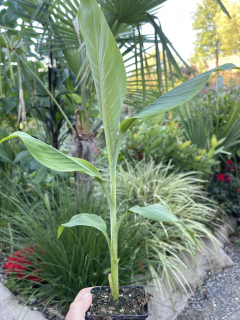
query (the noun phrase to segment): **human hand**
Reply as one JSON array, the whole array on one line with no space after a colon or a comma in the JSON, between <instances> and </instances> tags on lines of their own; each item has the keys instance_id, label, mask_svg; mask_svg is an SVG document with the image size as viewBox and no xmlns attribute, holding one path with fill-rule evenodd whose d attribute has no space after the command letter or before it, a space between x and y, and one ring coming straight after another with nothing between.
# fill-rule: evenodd
<instances>
[{"instance_id":1,"label":"human hand","mask_svg":"<svg viewBox=\"0 0 240 320\"><path fill-rule=\"evenodd\" d=\"M81 290L78 294L73 302L70 306L68 313L65 320L85 320L85 314L90 307L92 303L92 295L90 292L92 288L90 287L91 288L86 288Z\"/></svg>"}]
</instances>

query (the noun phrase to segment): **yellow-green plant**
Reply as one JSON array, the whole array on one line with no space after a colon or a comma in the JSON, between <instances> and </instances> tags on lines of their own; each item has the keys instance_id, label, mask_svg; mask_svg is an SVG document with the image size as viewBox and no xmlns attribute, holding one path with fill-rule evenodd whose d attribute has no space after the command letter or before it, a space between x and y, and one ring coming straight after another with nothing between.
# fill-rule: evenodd
<instances>
[{"instance_id":1,"label":"yellow-green plant","mask_svg":"<svg viewBox=\"0 0 240 320\"><path fill-rule=\"evenodd\" d=\"M161 97L149 105L133 117L125 120L119 126L121 107L124 100L126 89L126 74L121 54L102 12L96 0L81 0L78 15L78 23L81 33L84 38L98 98L103 120L109 165L110 176L109 187L105 184L99 171L90 163L82 159L70 157L47 145L40 141L35 139L23 132L16 132L0 141L0 143L10 138L19 137L21 138L30 152L39 162L48 167L60 171L78 171L89 175L93 177L99 182L103 189L108 201L110 212L110 235L108 234L106 222L97 215L86 213L75 215L69 222L62 225L58 231L59 237L65 227L70 227L81 225L95 227L103 233L107 241L110 252L111 262L111 272L108 277L111 290L114 300L118 300L119 294L118 267L119 262L118 255L118 231L123 220L132 213L141 215L152 220L164 222L179 222L185 224L161 204L155 204L145 207L135 206L131 208L118 220L117 216L116 193L116 170L119 151L126 132L137 119L142 119L156 116L172 109L187 101L200 91L207 81L212 73L216 71L237 68L232 64L226 64L198 76L177 87ZM193 232L185 226L191 237L195 240Z\"/></svg>"}]
</instances>

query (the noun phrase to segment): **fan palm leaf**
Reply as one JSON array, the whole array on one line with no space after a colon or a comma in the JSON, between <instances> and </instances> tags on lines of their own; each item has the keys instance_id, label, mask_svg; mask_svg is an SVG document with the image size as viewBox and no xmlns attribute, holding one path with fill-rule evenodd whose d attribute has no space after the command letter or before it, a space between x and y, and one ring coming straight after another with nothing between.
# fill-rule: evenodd
<instances>
[{"instance_id":1,"label":"fan palm leaf","mask_svg":"<svg viewBox=\"0 0 240 320\"><path fill-rule=\"evenodd\" d=\"M137 0L133 1L129 0L97 0L101 6L110 27L114 35L123 55L129 78L126 103L134 105L134 100L139 107L139 100L143 107L150 102L158 95L168 91L175 86L175 80L181 78L181 72L176 60L176 56L180 59L183 64L193 73L191 69L181 57L166 36L161 27L160 21L155 17L161 5L167 0ZM26 37L31 37L31 32L36 30L37 38L36 51L42 54L48 53L49 51L54 52L56 58L67 65L78 78L80 80L86 77L86 71L88 63L85 51L81 60L79 57L79 45L81 45L81 36L76 31L76 26L74 22L79 5L79 0L54 0L50 2L37 0L14 0L16 1L6 2L7 8L4 17L6 23L9 19L12 25L18 26L24 32ZM143 33L141 26L147 23L151 24L155 30L153 35ZM220 0L217 1L226 13L228 12ZM22 18L25 22L19 26L18 18ZM150 55L149 50L153 51ZM84 46L80 47L85 50Z\"/></svg>"},{"instance_id":2,"label":"fan palm leaf","mask_svg":"<svg viewBox=\"0 0 240 320\"><path fill-rule=\"evenodd\" d=\"M181 73L175 58L172 53L172 45L163 33L160 24L154 17L160 6L167 0L137 0L133 2L129 0L98 0L104 12L106 18L119 46L122 48L122 53L125 58L127 67L130 61L132 65L131 69L137 70L140 66L140 75L134 85L137 90L136 94L142 93L141 97L144 105L146 104L148 86L149 70L147 66L148 59L153 57L147 57L146 51L152 46L152 52L162 52L162 61L159 54L154 54L155 64L162 65L165 71L164 73L159 73L152 67L150 72L156 74L156 84L152 87L150 91L165 92L174 86L174 78L180 77ZM15 14L25 20L28 24L21 26L25 31L34 26L35 30L39 33L37 49L39 53L43 53L53 49L56 54L62 52L66 61L75 75L79 73L80 65L78 52L80 36L77 35L73 21L76 15L79 4L79 0L53 0L50 4L46 1L20 0L16 0L14 8L10 3L8 9L10 14ZM150 35L143 34L141 26L146 23L152 24L156 34ZM129 87L129 94L131 94L132 84ZM170 80L170 88L168 85L168 77ZM161 49L157 48L162 43Z\"/></svg>"}]
</instances>

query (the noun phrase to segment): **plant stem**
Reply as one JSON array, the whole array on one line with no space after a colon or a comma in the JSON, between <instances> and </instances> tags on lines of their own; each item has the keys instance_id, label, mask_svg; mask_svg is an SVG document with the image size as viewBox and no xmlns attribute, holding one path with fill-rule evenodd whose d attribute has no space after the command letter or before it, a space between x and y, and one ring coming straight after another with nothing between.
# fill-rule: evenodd
<instances>
[{"instance_id":1,"label":"plant stem","mask_svg":"<svg viewBox=\"0 0 240 320\"><path fill-rule=\"evenodd\" d=\"M110 175L111 179L110 183L111 187L111 201L109 201L110 205L111 225L111 248L110 252L111 258L111 274L109 274L109 281L114 302L119 299L119 288L118 267L119 263L118 254L118 228L119 226L117 222L116 198L116 173L117 161L120 148L122 141L124 137L124 132L120 132L113 156L111 160L110 167Z\"/></svg>"},{"instance_id":2,"label":"plant stem","mask_svg":"<svg viewBox=\"0 0 240 320\"><path fill-rule=\"evenodd\" d=\"M111 287L113 299L115 301L119 299L119 288L118 269L118 265L119 261L117 256L118 254L118 238L117 234L118 234L117 228L117 224L115 223L114 223L112 232L111 243L111 270L112 288Z\"/></svg>"},{"instance_id":3,"label":"plant stem","mask_svg":"<svg viewBox=\"0 0 240 320\"><path fill-rule=\"evenodd\" d=\"M239 173L237 161L236 157L236 153L234 151L234 162L236 170L236 175L238 179L239 177Z\"/></svg>"},{"instance_id":4,"label":"plant stem","mask_svg":"<svg viewBox=\"0 0 240 320\"><path fill-rule=\"evenodd\" d=\"M114 302L115 301L119 299L119 289L118 268L118 262L119 264L118 255L118 234L117 221L116 200L116 164L112 163L111 170L110 169L111 183L111 191L112 205L110 209L111 219L111 249L110 253L111 257L111 275L110 275L112 282L112 287L111 289Z\"/></svg>"}]
</instances>

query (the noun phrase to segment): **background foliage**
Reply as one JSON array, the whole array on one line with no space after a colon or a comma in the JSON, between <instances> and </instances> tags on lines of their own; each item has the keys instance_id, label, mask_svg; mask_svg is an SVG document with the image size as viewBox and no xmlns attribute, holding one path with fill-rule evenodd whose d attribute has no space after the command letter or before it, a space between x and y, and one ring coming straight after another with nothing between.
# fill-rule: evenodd
<instances>
[{"instance_id":1,"label":"background foliage","mask_svg":"<svg viewBox=\"0 0 240 320\"><path fill-rule=\"evenodd\" d=\"M75 19L79 1L0 1L5 7L0 12L1 25L0 42L0 139L17 130L24 131L66 153L97 162L103 173L107 162L101 117L86 50L81 34L76 33ZM163 116L135 124L128 133L119 154L120 172L118 177L120 216L126 209L126 203L145 205L162 203L186 223L195 233L201 250L205 250L202 239L208 237L215 242L211 230L223 222L225 212L239 217L240 200L239 191L239 140L240 136L239 109L239 86L215 90L215 83L213 88L205 87L197 98L182 106L179 112L167 112ZM21 141L15 140L0 146L0 239L3 244L2 253L7 258L16 251L36 245L40 248L29 257L33 266L26 270L24 279L18 279L13 273L8 279L8 286L26 297L35 295L41 305L55 305L64 311L82 287L107 284L109 267L106 243L102 235L91 228L74 228L63 233L62 238L57 240L56 231L60 224L69 220L74 213L89 212L95 213L104 218L108 215L105 198L98 189L81 175L63 174L45 168L32 158ZM131 116L158 97L186 79L180 71L184 65L190 78L193 72L179 56L155 15L164 1L136 1L133 9L131 1L106 1L98 0L123 56L128 78L127 93L121 115L122 120ZM127 219L120 233L120 274L121 284L136 283L137 279L146 284L149 278L154 278L156 286L160 285L156 280L157 274L161 274L168 290L179 289L177 283L186 289L188 285L182 271L189 267L179 256L179 252L186 251L194 258L195 253L192 242L185 230L177 224L172 225L146 221L133 215ZM199 31L194 59L204 68L206 59L227 54L238 53L238 4L228 6L232 21L217 5L217 1L204 0L203 6L198 7L194 28ZM143 26L148 23L154 27L154 34L143 34ZM35 274L33 268L37 269L42 281L37 283L27 277ZM229 29L233 35L229 41Z\"/></svg>"}]
</instances>

